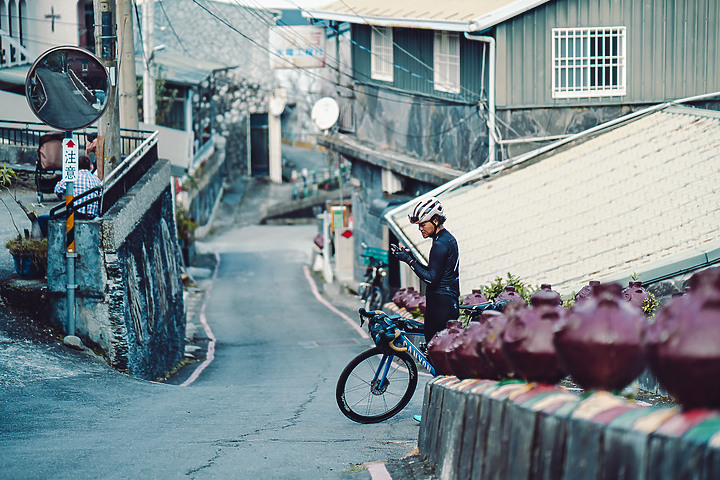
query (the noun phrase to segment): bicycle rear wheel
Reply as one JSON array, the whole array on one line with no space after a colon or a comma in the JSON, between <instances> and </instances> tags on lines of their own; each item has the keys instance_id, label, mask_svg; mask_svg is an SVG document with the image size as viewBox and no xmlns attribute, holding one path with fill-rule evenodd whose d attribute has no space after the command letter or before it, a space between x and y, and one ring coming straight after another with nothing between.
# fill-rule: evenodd
<instances>
[{"instance_id":1,"label":"bicycle rear wheel","mask_svg":"<svg viewBox=\"0 0 720 480\"><path fill-rule=\"evenodd\" d=\"M365 298L364 307L367 311L373 311L381 309L383 297L381 289L377 287L372 287L367 294L367 298Z\"/></svg>"},{"instance_id":2,"label":"bicycle rear wheel","mask_svg":"<svg viewBox=\"0 0 720 480\"><path fill-rule=\"evenodd\" d=\"M338 380L336 390L336 401L343 414L353 421L364 424L381 422L397 414L409 403L416 388L418 379L416 366L411 356L405 352L397 352L393 355L384 381L374 379L385 357L376 346L358 355L345 367ZM383 378L382 371L379 378Z\"/></svg>"}]
</instances>

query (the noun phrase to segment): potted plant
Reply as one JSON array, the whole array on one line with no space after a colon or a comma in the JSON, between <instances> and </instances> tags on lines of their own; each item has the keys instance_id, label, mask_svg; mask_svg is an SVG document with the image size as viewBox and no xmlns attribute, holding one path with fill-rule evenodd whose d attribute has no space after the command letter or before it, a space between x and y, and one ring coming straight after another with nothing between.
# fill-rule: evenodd
<instances>
[{"instance_id":1,"label":"potted plant","mask_svg":"<svg viewBox=\"0 0 720 480\"><path fill-rule=\"evenodd\" d=\"M21 278L39 278L45 275L47 266L47 254L48 248L47 239L34 238L30 236L29 230L25 229L24 235L18 234L18 236L7 241L5 245L13 257L16 271Z\"/></svg>"},{"instance_id":2,"label":"potted plant","mask_svg":"<svg viewBox=\"0 0 720 480\"><path fill-rule=\"evenodd\" d=\"M176 209L177 234L183 256L183 259L186 266L190 264L191 259L194 247L194 231L198 228L199 224L194 218L190 216L185 208L181 204L177 204Z\"/></svg>"},{"instance_id":3,"label":"potted plant","mask_svg":"<svg viewBox=\"0 0 720 480\"><path fill-rule=\"evenodd\" d=\"M17 176L13 169L4 164L0 168L0 186L11 193L13 199L26 215L32 224L32 234L26 229L21 233L9 207L0 196L0 201L10 213L11 220L18 235L6 242L5 246L13 257L16 271L21 278L38 278L44 276L47 268L47 239L41 238L37 222L37 215L25 207L10 190L13 181Z\"/></svg>"}]
</instances>

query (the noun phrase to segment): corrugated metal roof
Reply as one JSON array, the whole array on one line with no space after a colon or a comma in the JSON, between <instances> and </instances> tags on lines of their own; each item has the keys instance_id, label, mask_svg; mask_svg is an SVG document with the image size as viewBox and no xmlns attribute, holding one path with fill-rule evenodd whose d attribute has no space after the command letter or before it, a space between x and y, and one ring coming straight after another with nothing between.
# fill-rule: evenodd
<instances>
[{"instance_id":1,"label":"corrugated metal roof","mask_svg":"<svg viewBox=\"0 0 720 480\"><path fill-rule=\"evenodd\" d=\"M440 195L449 217L446 226L457 238L460 248L462 291L466 293L510 272L531 284L550 283L560 292L576 291L591 280L617 279L657 269L661 265L717 250L720 224L720 182L720 113L682 107L669 107L589 139L585 142L513 171ZM421 239L416 227L407 222L407 208L393 212L392 219L422 253L429 251L430 241Z\"/></svg>"},{"instance_id":2,"label":"corrugated metal roof","mask_svg":"<svg viewBox=\"0 0 720 480\"><path fill-rule=\"evenodd\" d=\"M304 17L372 25L425 28L460 31L476 31L485 29L548 1L543 0L445 0L441 2L430 0L396 0L392 2L381 0L340 0L322 7L303 12Z\"/></svg>"},{"instance_id":3,"label":"corrugated metal roof","mask_svg":"<svg viewBox=\"0 0 720 480\"><path fill-rule=\"evenodd\" d=\"M176 55L160 51L156 53L153 59L153 63L157 66L162 69L162 78L174 83L189 85L197 85L206 79L213 71L231 68L233 67L214 61L203 59L191 58L188 56ZM142 74L144 66L143 56L136 56L136 71L139 77Z\"/></svg>"}]
</instances>

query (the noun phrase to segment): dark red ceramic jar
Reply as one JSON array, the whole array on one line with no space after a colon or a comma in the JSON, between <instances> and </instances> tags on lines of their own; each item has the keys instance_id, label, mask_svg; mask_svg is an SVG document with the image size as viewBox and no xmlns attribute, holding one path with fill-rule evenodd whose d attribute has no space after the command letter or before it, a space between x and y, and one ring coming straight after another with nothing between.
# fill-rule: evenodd
<instances>
[{"instance_id":1,"label":"dark red ceramic jar","mask_svg":"<svg viewBox=\"0 0 720 480\"><path fill-rule=\"evenodd\" d=\"M531 306L536 300L540 300L543 304L550 303L556 306L560 306L562 303L562 299L560 294L554 290L552 288L550 284L542 284L539 290L532 294L530 299Z\"/></svg>"},{"instance_id":2,"label":"dark red ceramic jar","mask_svg":"<svg viewBox=\"0 0 720 480\"><path fill-rule=\"evenodd\" d=\"M404 303L405 303L404 307L410 312L411 312L419 308L419 306L423 297L419 292L413 291L413 294L406 294L404 298Z\"/></svg>"},{"instance_id":3,"label":"dark red ceramic jar","mask_svg":"<svg viewBox=\"0 0 720 480\"><path fill-rule=\"evenodd\" d=\"M582 287L580 291L576 294L574 298L575 302L579 302L579 301L583 300L591 295L593 287L601 283L598 281L593 280L588 282L590 283Z\"/></svg>"},{"instance_id":4,"label":"dark red ceramic jar","mask_svg":"<svg viewBox=\"0 0 720 480\"><path fill-rule=\"evenodd\" d=\"M637 307L642 309L646 301L650 299L650 295L648 291L642 286L642 282L638 281L630 281L628 286L623 291L623 297L628 301Z\"/></svg>"},{"instance_id":5,"label":"dark red ceramic jar","mask_svg":"<svg viewBox=\"0 0 720 480\"><path fill-rule=\"evenodd\" d=\"M651 369L661 385L686 409L707 408L720 410L720 387L717 381L720 376L720 268L712 268L694 274L690 279L688 292L683 296L674 298L659 310L653 323L645 328L644 340L647 356Z\"/></svg>"},{"instance_id":6,"label":"dark red ceramic jar","mask_svg":"<svg viewBox=\"0 0 720 480\"><path fill-rule=\"evenodd\" d=\"M406 287L404 294L403 294L401 299L402 307L406 308L407 310L409 304L416 296L421 295L413 288L415 287L408 287L407 289Z\"/></svg>"},{"instance_id":7,"label":"dark red ceramic jar","mask_svg":"<svg viewBox=\"0 0 720 480\"><path fill-rule=\"evenodd\" d=\"M554 343L554 330L557 322L564 313L564 308L557 306L560 296L553 295L548 286L545 290L541 290L532 296L530 308L513 308L507 313L508 323L502 334L502 348L515 374L527 381L553 384L564 378L567 374L559 361Z\"/></svg>"},{"instance_id":8,"label":"dark red ceramic jar","mask_svg":"<svg viewBox=\"0 0 720 480\"><path fill-rule=\"evenodd\" d=\"M485 316L489 319L487 333L479 344L480 352L498 379L509 378L513 376L513 370L502 348L502 334L508 322L508 317L503 314Z\"/></svg>"},{"instance_id":9,"label":"dark red ceramic jar","mask_svg":"<svg viewBox=\"0 0 720 480\"><path fill-rule=\"evenodd\" d=\"M473 289L471 294L466 296L461 303L463 305L476 305L489 302L487 298L479 289Z\"/></svg>"},{"instance_id":10,"label":"dark red ceramic jar","mask_svg":"<svg viewBox=\"0 0 720 480\"><path fill-rule=\"evenodd\" d=\"M404 307L403 300L403 298L406 292L406 288L399 288L394 294L392 298L393 303L398 307L400 308Z\"/></svg>"},{"instance_id":11,"label":"dark red ceramic jar","mask_svg":"<svg viewBox=\"0 0 720 480\"><path fill-rule=\"evenodd\" d=\"M561 321L557 322L554 342L561 362L576 383L588 390L620 390L629 384L642 372L646 365L642 341L642 332L647 323L646 317L640 309L624 300L621 286L617 284L598 284L593 286L591 294L582 301L578 301Z\"/></svg>"},{"instance_id":12,"label":"dark red ceramic jar","mask_svg":"<svg viewBox=\"0 0 720 480\"><path fill-rule=\"evenodd\" d=\"M514 286L510 285L505 287L504 291L497 295L494 301L515 301L525 303L524 299L522 297L516 290Z\"/></svg>"},{"instance_id":13,"label":"dark red ceramic jar","mask_svg":"<svg viewBox=\"0 0 720 480\"><path fill-rule=\"evenodd\" d=\"M458 336L463 330L461 321L447 321L447 327L443 330L437 333L430 341L427 346L430 360L435 370L436 375L453 375L452 367L449 360L448 355L455 347L456 340Z\"/></svg>"},{"instance_id":14,"label":"dark red ceramic jar","mask_svg":"<svg viewBox=\"0 0 720 480\"><path fill-rule=\"evenodd\" d=\"M454 375L461 379L473 378L484 379L493 379L497 377L482 354L480 346L488 331L489 324L486 322L471 322L457 338L456 346L450 353L448 357Z\"/></svg>"}]
</instances>

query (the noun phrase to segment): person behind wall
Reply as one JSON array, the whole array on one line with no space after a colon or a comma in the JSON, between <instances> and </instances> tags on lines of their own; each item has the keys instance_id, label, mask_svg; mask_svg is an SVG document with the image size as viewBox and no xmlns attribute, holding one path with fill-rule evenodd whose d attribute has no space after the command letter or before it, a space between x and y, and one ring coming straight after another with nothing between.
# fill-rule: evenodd
<instances>
[{"instance_id":1,"label":"person behind wall","mask_svg":"<svg viewBox=\"0 0 720 480\"><path fill-rule=\"evenodd\" d=\"M85 154L89 157L91 165L94 167L90 170L94 171L97 167L97 156L98 138L97 134L88 134L86 138Z\"/></svg>"},{"instance_id":2,"label":"person behind wall","mask_svg":"<svg viewBox=\"0 0 720 480\"><path fill-rule=\"evenodd\" d=\"M91 173L92 164L88 156L84 155L78 157L78 171L73 186L73 196L77 197L94 188L101 186L101 182L95 175ZM79 203L83 203L95 197L98 201L92 202L76 210L75 215L75 219L93 219L99 214L99 201L100 192L96 191L79 200ZM43 237L47 237L48 233L48 227L49 215L39 215L38 222ZM66 182L61 180L56 184L54 192L61 200L66 193Z\"/></svg>"},{"instance_id":3,"label":"person behind wall","mask_svg":"<svg viewBox=\"0 0 720 480\"><path fill-rule=\"evenodd\" d=\"M426 285L425 339L427 344L434 335L445 328L447 321L457 319L459 315L459 254L457 241L444 226L446 217L442 204L435 196L419 201L409 215L410 222L417 225L423 238L432 238L432 245L427 266L421 265L408 249L404 247L391 246L391 252L400 261L407 263L413 271Z\"/></svg>"}]
</instances>

